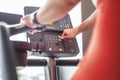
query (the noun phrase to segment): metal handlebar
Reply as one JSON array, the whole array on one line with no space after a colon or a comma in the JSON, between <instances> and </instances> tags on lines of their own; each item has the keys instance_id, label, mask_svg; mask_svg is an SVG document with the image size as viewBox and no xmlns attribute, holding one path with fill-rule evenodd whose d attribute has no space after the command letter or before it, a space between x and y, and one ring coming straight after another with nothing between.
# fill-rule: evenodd
<instances>
[{"instance_id":1,"label":"metal handlebar","mask_svg":"<svg viewBox=\"0 0 120 80\"><path fill-rule=\"evenodd\" d=\"M14 52L13 47L10 41L9 40L9 35L8 37L9 32L7 28L6 28L4 24L0 24L0 66L1 70L0 70L2 74L2 80L18 80L17 77L16 69L15 68L15 63L16 65L15 61L16 61Z\"/></svg>"},{"instance_id":2,"label":"metal handlebar","mask_svg":"<svg viewBox=\"0 0 120 80\"><path fill-rule=\"evenodd\" d=\"M47 28L43 25L42 26L35 28L30 28L27 26L20 24L17 24L13 25L6 25L11 27L9 28L10 32L10 36L20 33L25 32L32 30L38 29L37 30L43 31Z\"/></svg>"}]
</instances>

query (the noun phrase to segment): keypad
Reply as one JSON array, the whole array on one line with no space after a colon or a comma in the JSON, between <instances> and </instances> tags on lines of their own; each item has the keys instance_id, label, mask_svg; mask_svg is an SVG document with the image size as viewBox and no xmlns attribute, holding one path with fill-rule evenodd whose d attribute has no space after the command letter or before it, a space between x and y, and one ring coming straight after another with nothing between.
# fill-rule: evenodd
<instances>
[{"instance_id":1,"label":"keypad","mask_svg":"<svg viewBox=\"0 0 120 80\"><path fill-rule=\"evenodd\" d=\"M54 35L56 34L52 35L54 34L45 34L44 37L46 44L46 49L47 51L56 52L69 52L73 53L75 51L74 46L72 39L68 40L63 39L65 40L63 40L59 38L59 35Z\"/></svg>"},{"instance_id":2,"label":"keypad","mask_svg":"<svg viewBox=\"0 0 120 80\"><path fill-rule=\"evenodd\" d=\"M64 52L64 46L63 41L57 36L59 35L54 35L46 34L45 36L44 34L44 38L46 43L46 50L51 51L60 52Z\"/></svg>"},{"instance_id":3,"label":"keypad","mask_svg":"<svg viewBox=\"0 0 120 80\"><path fill-rule=\"evenodd\" d=\"M60 20L59 23L59 27L62 28L66 29L71 27L71 26L66 19L67 18L64 18Z\"/></svg>"},{"instance_id":4,"label":"keypad","mask_svg":"<svg viewBox=\"0 0 120 80\"><path fill-rule=\"evenodd\" d=\"M61 35L64 30L65 29L69 28L73 28L72 25L71 20L69 14L65 14L67 15L65 16L59 20L54 22L52 23L54 24L49 25L45 25L44 28L39 28L37 33L33 34L35 35L27 34L27 36L31 44L31 46L33 53L36 52L34 53L40 52L38 53L42 53L42 56L55 56L59 57L59 56L61 57L62 56L66 57L64 56L71 56L76 55L79 51L78 45L77 44L76 39L66 40L65 39L63 40L58 37L59 36ZM28 14L29 14L33 12L39 8L40 7L35 7L31 6L33 7L27 6L29 7L25 7L24 9L25 15Z\"/></svg>"}]
</instances>

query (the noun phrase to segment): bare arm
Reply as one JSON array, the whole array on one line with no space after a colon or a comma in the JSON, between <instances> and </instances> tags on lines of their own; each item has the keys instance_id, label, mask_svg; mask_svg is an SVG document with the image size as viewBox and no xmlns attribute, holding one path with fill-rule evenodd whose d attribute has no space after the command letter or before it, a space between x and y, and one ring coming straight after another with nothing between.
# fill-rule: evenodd
<instances>
[{"instance_id":1,"label":"bare arm","mask_svg":"<svg viewBox=\"0 0 120 80\"><path fill-rule=\"evenodd\" d=\"M69 29L65 29L61 36L59 36L63 39L68 38L66 39L73 38L78 34L88 29L93 27L95 23L97 10L95 10L91 16L90 16L85 20L78 26L72 29L73 28Z\"/></svg>"},{"instance_id":2,"label":"bare arm","mask_svg":"<svg viewBox=\"0 0 120 80\"><path fill-rule=\"evenodd\" d=\"M63 17L77 4L80 0L48 0L48 1L43 8L42 8L38 11L37 16L36 18L38 19L36 20L43 24L47 24L49 22L53 22Z\"/></svg>"},{"instance_id":3,"label":"bare arm","mask_svg":"<svg viewBox=\"0 0 120 80\"><path fill-rule=\"evenodd\" d=\"M88 29L93 27L95 23L97 10L95 10L92 14L91 16L90 16L85 20L77 27L76 27L78 31L78 33L82 32Z\"/></svg>"},{"instance_id":4,"label":"bare arm","mask_svg":"<svg viewBox=\"0 0 120 80\"><path fill-rule=\"evenodd\" d=\"M80 2L80 0L48 0L44 6L45 7L40 8L37 12L36 16L35 17L37 21L41 24L48 24L49 22L53 22L58 20L66 15L76 4ZM28 15L24 16L21 20L21 24L22 23L30 27L34 28L37 26L32 22L31 17L30 15Z\"/></svg>"}]
</instances>

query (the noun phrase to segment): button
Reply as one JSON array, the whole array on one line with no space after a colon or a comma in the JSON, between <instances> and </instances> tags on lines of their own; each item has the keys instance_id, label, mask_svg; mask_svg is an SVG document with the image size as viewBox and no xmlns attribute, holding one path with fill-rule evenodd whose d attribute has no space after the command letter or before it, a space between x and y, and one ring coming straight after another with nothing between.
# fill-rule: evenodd
<instances>
[{"instance_id":1,"label":"button","mask_svg":"<svg viewBox=\"0 0 120 80\"><path fill-rule=\"evenodd\" d=\"M63 27L63 25L60 25L60 27Z\"/></svg>"},{"instance_id":2,"label":"button","mask_svg":"<svg viewBox=\"0 0 120 80\"><path fill-rule=\"evenodd\" d=\"M74 49L72 48L69 50L72 52L74 52Z\"/></svg>"},{"instance_id":3,"label":"button","mask_svg":"<svg viewBox=\"0 0 120 80\"><path fill-rule=\"evenodd\" d=\"M40 38L40 41L43 42L43 40L44 39Z\"/></svg>"},{"instance_id":4,"label":"button","mask_svg":"<svg viewBox=\"0 0 120 80\"><path fill-rule=\"evenodd\" d=\"M58 51L58 48L54 47L56 48L53 48L54 51Z\"/></svg>"},{"instance_id":5,"label":"button","mask_svg":"<svg viewBox=\"0 0 120 80\"><path fill-rule=\"evenodd\" d=\"M48 47L51 45L48 43L47 46Z\"/></svg>"},{"instance_id":6,"label":"button","mask_svg":"<svg viewBox=\"0 0 120 80\"><path fill-rule=\"evenodd\" d=\"M63 51L63 49L61 48L59 48L59 51Z\"/></svg>"},{"instance_id":7,"label":"button","mask_svg":"<svg viewBox=\"0 0 120 80\"><path fill-rule=\"evenodd\" d=\"M49 51L52 51L52 48L49 48Z\"/></svg>"},{"instance_id":8,"label":"button","mask_svg":"<svg viewBox=\"0 0 120 80\"><path fill-rule=\"evenodd\" d=\"M58 41L61 42L62 41L59 37Z\"/></svg>"}]
</instances>

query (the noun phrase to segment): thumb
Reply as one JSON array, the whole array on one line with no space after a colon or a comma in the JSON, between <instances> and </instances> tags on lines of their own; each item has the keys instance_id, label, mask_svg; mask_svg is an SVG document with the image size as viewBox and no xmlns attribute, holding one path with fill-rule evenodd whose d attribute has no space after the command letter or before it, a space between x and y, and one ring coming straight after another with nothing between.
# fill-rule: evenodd
<instances>
[{"instance_id":1,"label":"thumb","mask_svg":"<svg viewBox=\"0 0 120 80\"><path fill-rule=\"evenodd\" d=\"M60 37L62 39L64 39L67 34L64 32L63 32Z\"/></svg>"},{"instance_id":2,"label":"thumb","mask_svg":"<svg viewBox=\"0 0 120 80\"><path fill-rule=\"evenodd\" d=\"M63 33L60 37L60 39L69 39L69 36L65 33Z\"/></svg>"}]
</instances>

